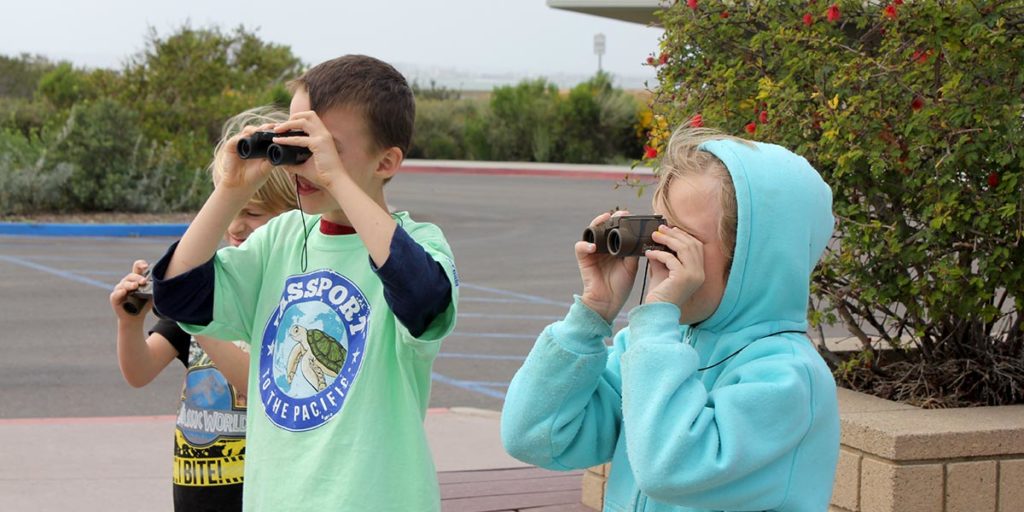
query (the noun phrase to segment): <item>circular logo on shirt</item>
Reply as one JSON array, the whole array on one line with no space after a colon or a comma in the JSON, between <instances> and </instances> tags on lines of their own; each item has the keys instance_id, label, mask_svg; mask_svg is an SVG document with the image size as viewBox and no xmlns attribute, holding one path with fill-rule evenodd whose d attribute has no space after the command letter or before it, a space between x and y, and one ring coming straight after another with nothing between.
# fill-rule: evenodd
<instances>
[{"instance_id":1,"label":"circular logo on shirt","mask_svg":"<svg viewBox=\"0 0 1024 512\"><path fill-rule=\"evenodd\" d=\"M328 269L287 278L279 303L267 323L261 343L259 373L259 390L265 413L270 421L282 428L293 431L316 429L340 411L361 365L366 340L370 309L365 296L350 280Z\"/></svg>"}]
</instances>

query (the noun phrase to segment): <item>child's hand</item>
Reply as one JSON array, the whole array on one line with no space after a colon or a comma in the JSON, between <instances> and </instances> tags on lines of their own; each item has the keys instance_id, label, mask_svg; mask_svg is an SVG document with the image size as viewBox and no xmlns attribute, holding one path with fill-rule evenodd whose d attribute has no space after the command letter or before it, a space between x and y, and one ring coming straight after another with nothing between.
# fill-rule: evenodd
<instances>
[{"instance_id":1,"label":"child's hand","mask_svg":"<svg viewBox=\"0 0 1024 512\"><path fill-rule=\"evenodd\" d=\"M644 302L667 302L675 304L681 309L698 288L703 284L705 277L703 255L703 243L688 233L678 228L662 225L653 235L653 240L671 249L675 254L663 251L650 250L645 254L651 263L651 289Z\"/></svg>"},{"instance_id":2,"label":"child's hand","mask_svg":"<svg viewBox=\"0 0 1024 512\"><path fill-rule=\"evenodd\" d=\"M582 241L575 243L575 251L584 287L582 295L582 302L591 309L601 315L610 325L620 311L632 290L638 267L638 257L618 258L606 253L598 254L594 244ZM593 219L591 226L596 226L608 220L612 215L607 212ZM627 211L618 211L615 215L628 215Z\"/></svg>"},{"instance_id":3,"label":"child's hand","mask_svg":"<svg viewBox=\"0 0 1024 512\"><path fill-rule=\"evenodd\" d=\"M258 131L273 131L275 124L265 124L260 126L247 126L238 134L230 139L225 143L223 168L215 185L219 188L246 191L251 195L265 183L273 167L266 158L241 159L238 155L237 148L238 142Z\"/></svg>"},{"instance_id":4,"label":"child's hand","mask_svg":"<svg viewBox=\"0 0 1024 512\"><path fill-rule=\"evenodd\" d=\"M114 288L110 296L110 303L119 321L143 321L146 315L152 308L152 301L146 301L141 312L137 315L132 315L124 310L123 305L130 293L145 285L148 279L141 274L149 267L147 262L143 260L138 260L133 263L133 268L132 272L124 277Z\"/></svg>"},{"instance_id":5,"label":"child's hand","mask_svg":"<svg viewBox=\"0 0 1024 512\"><path fill-rule=\"evenodd\" d=\"M295 171L322 189L329 189L333 181L337 179L341 174L347 174L339 155L332 135L314 110L294 113L288 121L277 125L274 131L280 133L288 131L303 131L309 136L275 137L274 142L278 144L306 147L313 153L310 159L314 161L313 172L309 175Z\"/></svg>"}]
</instances>

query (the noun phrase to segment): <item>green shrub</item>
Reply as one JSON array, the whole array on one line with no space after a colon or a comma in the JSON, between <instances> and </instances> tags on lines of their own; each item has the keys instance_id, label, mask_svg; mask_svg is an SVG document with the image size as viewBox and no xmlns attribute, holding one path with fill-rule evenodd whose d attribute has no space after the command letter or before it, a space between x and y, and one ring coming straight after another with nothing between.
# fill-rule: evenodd
<instances>
[{"instance_id":1,"label":"green shrub","mask_svg":"<svg viewBox=\"0 0 1024 512\"><path fill-rule=\"evenodd\" d=\"M621 156L638 157L640 153L634 127L637 122L638 105L636 100L621 90L614 88L610 76L604 73L600 73L589 81L579 84L570 91L567 98L560 103L558 108L559 130L556 161L580 163L606 163Z\"/></svg>"},{"instance_id":2,"label":"green shrub","mask_svg":"<svg viewBox=\"0 0 1024 512\"><path fill-rule=\"evenodd\" d=\"M34 100L11 97L0 97L0 130L9 129L16 131L27 137L33 134L38 134L43 127L55 117L57 113L55 108L48 102L43 100Z\"/></svg>"},{"instance_id":3,"label":"green shrub","mask_svg":"<svg viewBox=\"0 0 1024 512\"><path fill-rule=\"evenodd\" d=\"M246 109L270 102L287 104L291 97L282 85L302 72L303 65L287 46L264 42L242 26L227 33L218 28L196 29L186 25L164 38L151 29L144 50L131 58L125 67L117 96L122 102L141 116L143 132L148 139L172 143L177 156L182 158L186 169L199 169L205 167L210 159L211 149L217 142L223 122L230 117Z\"/></svg>"},{"instance_id":4,"label":"green shrub","mask_svg":"<svg viewBox=\"0 0 1024 512\"><path fill-rule=\"evenodd\" d=\"M72 107L76 102L95 97L95 93L92 89L92 84L88 78L88 72L75 70L70 63L64 62L41 77L37 89L37 95L43 97L58 109L64 110Z\"/></svg>"},{"instance_id":5,"label":"green shrub","mask_svg":"<svg viewBox=\"0 0 1024 512\"><path fill-rule=\"evenodd\" d=\"M50 124L44 129L27 136L15 130L5 130L0 136L0 214L20 214L46 212L109 211L142 212L177 210L197 207L207 195L209 176L200 169L189 172L183 166L172 145L153 142L143 136L137 114L113 99L102 99L94 102L78 103L71 108L63 122Z\"/></svg>"},{"instance_id":6,"label":"green shrub","mask_svg":"<svg viewBox=\"0 0 1024 512\"><path fill-rule=\"evenodd\" d=\"M892 398L930 406L1024 403L1024 338L1021 310L1024 305L1024 223L1024 180L1024 2L865 2L849 0L830 5L803 2L697 3L695 10L680 2L660 14L665 27L655 109L677 125L699 112L705 124L792 148L811 162L833 188L838 238L814 276L813 290L821 302L811 319L843 322L864 346L863 364L846 365L836 374L840 381ZM880 344L911 350L908 362L894 363Z\"/></svg>"},{"instance_id":7,"label":"green shrub","mask_svg":"<svg viewBox=\"0 0 1024 512\"><path fill-rule=\"evenodd\" d=\"M444 159L464 159L468 153L466 137L467 122L480 116L480 106L475 100L417 99L417 109L414 134L409 158Z\"/></svg>"},{"instance_id":8,"label":"green shrub","mask_svg":"<svg viewBox=\"0 0 1024 512\"><path fill-rule=\"evenodd\" d=\"M63 206L65 196L64 187L73 169L67 164L48 168L44 166L45 147L38 134L26 135L17 130L5 129L0 131L0 215L13 215L46 211L59 211Z\"/></svg>"},{"instance_id":9,"label":"green shrub","mask_svg":"<svg viewBox=\"0 0 1024 512\"><path fill-rule=\"evenodd\" d=\"M485 115L469 123L467 137L469 141L470 153L474 158L490 160L550 162L556 142L558 107L560 99L557 87L543 79L529 81L524 81L514 86L502 86L495 88L491 96L489 107Z\"/></svg>"},{"instance_id":10,"label":"green shrub","mask_svg":"<svg viewBox=\"0 0 1024 512\"><path fill-rule=\"evenodd\" d=\"M32 97L37 87L40 78L54 67L54 63L40 55L32 55L23 53L16 57L0 55L0 97L28 99Z\"/></svg>"}]
</instances>

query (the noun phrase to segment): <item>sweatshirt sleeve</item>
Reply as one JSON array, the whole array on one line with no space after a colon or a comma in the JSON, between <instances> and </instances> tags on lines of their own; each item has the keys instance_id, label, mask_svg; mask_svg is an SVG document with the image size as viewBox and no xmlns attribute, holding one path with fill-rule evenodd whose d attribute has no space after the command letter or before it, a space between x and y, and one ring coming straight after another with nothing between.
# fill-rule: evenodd
<instances>
[{"instance_id":1,"label":"sweatshirt sleeve","mask_svg":"<svg viewBox=\"0 0 1024 512\"><path fill-rule=\"evenodd\" d=\"M504 405L501 422L501 436L506 451L519 460L553 470L564 470L585 468L611 460L619 434L622 416L617 350L606 348L604 339L611 335L611 327L604 319L588 308L576 297L565 319L545 328L524 363L511 382Z\"/></svg>"},{"instance_id":2,"label":"sweatshirt sleeve","mask_svg":"<svg viewBox=\"0 0 1024 512\"><path fill-rule=\"evenodd\" d=\"M648 496L659 501L703 509L726 510L741 508L750 510L775 509L784 502L790 487L791 468L797 447L812 425L810 373L806 366L785 349L741 363L734 363L722 373L709 393L700 379L698 353L682 340L678 325L679 309L673 304L658 303L640 306L630 313L630 347L622 357L623 414L627 449L637 484Z\"/></svg>"}]
</instances>

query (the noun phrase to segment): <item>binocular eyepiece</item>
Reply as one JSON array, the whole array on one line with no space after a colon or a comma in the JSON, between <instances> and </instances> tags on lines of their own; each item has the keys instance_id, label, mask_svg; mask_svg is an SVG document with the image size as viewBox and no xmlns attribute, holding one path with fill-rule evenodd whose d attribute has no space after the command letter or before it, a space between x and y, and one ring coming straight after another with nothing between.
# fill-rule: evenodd
<instances>
[{"instance_id":1,"label":"binocular eyepiece","mask_svg":"<svg viewBox=\"0 0 1024 512\"><path fill-rule=\"evenodd\" d=\"M148 279L145 285L128 294L127 298L122 304L122 308L128 313L132 315L136 315L140 314L148 301L152 299L152 281L150 278L150 269L146 269L142 275Z\"/></svg>"},{"instance_id":2,"label":"binocular eyepiece","mask_svg":"<svg viewBox=\"0 0 1024 512\"><path fill-rule=\"evenodd\" d=\"M666 223L661 215L624 215L612 217L600 225L587 228L583 233L583 241L596 244L597 253L608 253L616 257L623 258L633 256L643 256L646 250L655 250L673 252L665 246L653 241L652 236L659 226Z\"/></svg>"},{"instance_id":3,"label":"binocular eyepiece","mask_svg":"<svg viewBox=\"0 0 1024 512\"><path fill-rule=\"evenodd\" d=\"M312 154L308 148L273 143L273 138L278 137L307 136L306 132L296 131L291 131L279 133L264 131L254 133L248 137L240 139L237 144L237 152L240 158L244 159L267 158L273 166L300 164L307 160Z\"/></svg>"}]
</instances>

